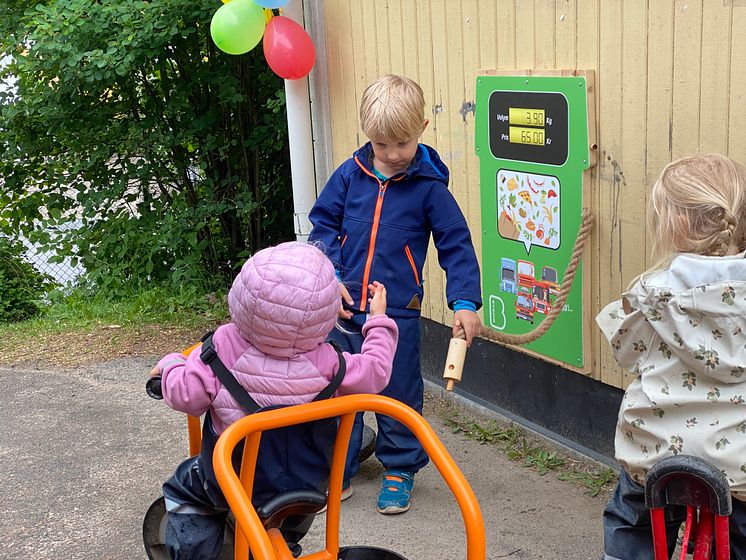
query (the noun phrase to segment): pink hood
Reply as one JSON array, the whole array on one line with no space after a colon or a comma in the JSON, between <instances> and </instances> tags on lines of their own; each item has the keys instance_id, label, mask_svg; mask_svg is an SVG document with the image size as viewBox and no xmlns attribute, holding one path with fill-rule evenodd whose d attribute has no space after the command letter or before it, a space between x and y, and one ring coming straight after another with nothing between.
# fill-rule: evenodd
<instances>
[{"instance_id":1,"label":"pink hood","mask_svg":"<svg viewBox=\"0 0 746 560\"><path fill-rule=\"evenodd\" d=\"M340 305L340 290L333 266L327 257L314 246L291 241L259 251L246 262L234 282L228 296L229 311L240 335L265 354L277 357L292 357L312 350L325 341L336 321Z\"/></svg>"}]
</instances>

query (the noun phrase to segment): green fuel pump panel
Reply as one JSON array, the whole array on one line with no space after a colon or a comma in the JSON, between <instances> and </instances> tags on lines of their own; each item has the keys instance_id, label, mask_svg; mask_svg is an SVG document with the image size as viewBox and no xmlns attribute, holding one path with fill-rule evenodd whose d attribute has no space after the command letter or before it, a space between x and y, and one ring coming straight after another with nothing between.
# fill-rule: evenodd
<instances>
[{"instance_id":1,"label":"green fuel pump panel","mask_svg":"<svg viewBox=\"0 0 746 560\"><path fill-rule=\"evenodd\" d=\"M565 270L570 260L580 225L585 192L588 188L595 147L595 128L589 125L589 107L594 108L592 72L572 72L578 75L550 76L518 75L479 75L476 88L476 151L479 158L482 220L482 270L485 325L495 330L513 334L527 333L545 319L557 297ZM552 327L541 338L524 346L530 353L574 370L587 371L589 336L587 293L589 289L587 262L582 262L578 268L569 297ZM596 123L592 111L590 123Z\"/></svg>"}]
</instances>

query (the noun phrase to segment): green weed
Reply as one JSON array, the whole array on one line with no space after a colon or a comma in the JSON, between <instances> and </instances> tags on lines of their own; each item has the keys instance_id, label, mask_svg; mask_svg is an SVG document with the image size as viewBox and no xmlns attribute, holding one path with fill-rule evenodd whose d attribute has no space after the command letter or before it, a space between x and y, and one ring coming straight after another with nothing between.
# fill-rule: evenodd
<instances>
[{"instance_id":1,"label":"green weed","mask_svg":"<svg viewBox=\"0 0 746 560\"><path fill-rule=\"evenodd\" d=\"M590 496L595 497L603 490L616 481L617 476L614 470L609 468L585 469L573 466L576 462L553 451L548 451L526 437L524 430L512 423L502 428L493 420L484 425L471 419L463 420L456 410L452 409L446 413L444 420L454 433L460 433L483 444L492 444L498 447L512 460L521 462L522 466L536 470L542 476L551 471L559 471L558 479L572 482L586 489Z\"/></svg>"}]
</instances>

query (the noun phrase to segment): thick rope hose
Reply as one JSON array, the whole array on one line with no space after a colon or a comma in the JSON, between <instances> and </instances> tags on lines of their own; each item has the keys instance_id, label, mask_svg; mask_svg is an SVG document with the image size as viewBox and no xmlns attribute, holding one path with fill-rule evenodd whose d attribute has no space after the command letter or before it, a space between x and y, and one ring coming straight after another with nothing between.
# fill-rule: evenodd
<instances>
[{"instance_id":1,"label":"thick rope hose","mask_svg":"<svg viewBox=\"0 0 746 560\"><path fill-rule=\"evenodd\" d=\"M512 334L500 332L483 326L479 336L502 344L523 345L534 341L546 333L562 310L571 290L577 267L581 260L586 241L592 229L593 223L593 216L587 208L583 208L581 223L571 257L565 272L558 296L546 318L535 328L525 334Z\"/></svg>"}]
</instances>

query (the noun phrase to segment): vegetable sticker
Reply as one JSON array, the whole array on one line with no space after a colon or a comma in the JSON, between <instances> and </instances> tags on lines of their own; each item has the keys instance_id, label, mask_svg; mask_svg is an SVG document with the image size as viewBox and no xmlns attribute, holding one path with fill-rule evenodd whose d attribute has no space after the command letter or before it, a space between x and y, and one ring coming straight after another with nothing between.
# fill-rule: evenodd
<instances>
[{"instance_id":1,"label":"vegetable sticker","mask_svg":"<svg viewBox=\"0 0 746 560\"><path fill-rule=\"evenodd\" d=\"M556 177L500 169L497 175L497 190L498 232L501 237L523 243L528 254L533 245L555 250L560 246L560 183Z\"/></svg>"}]
</instances>

